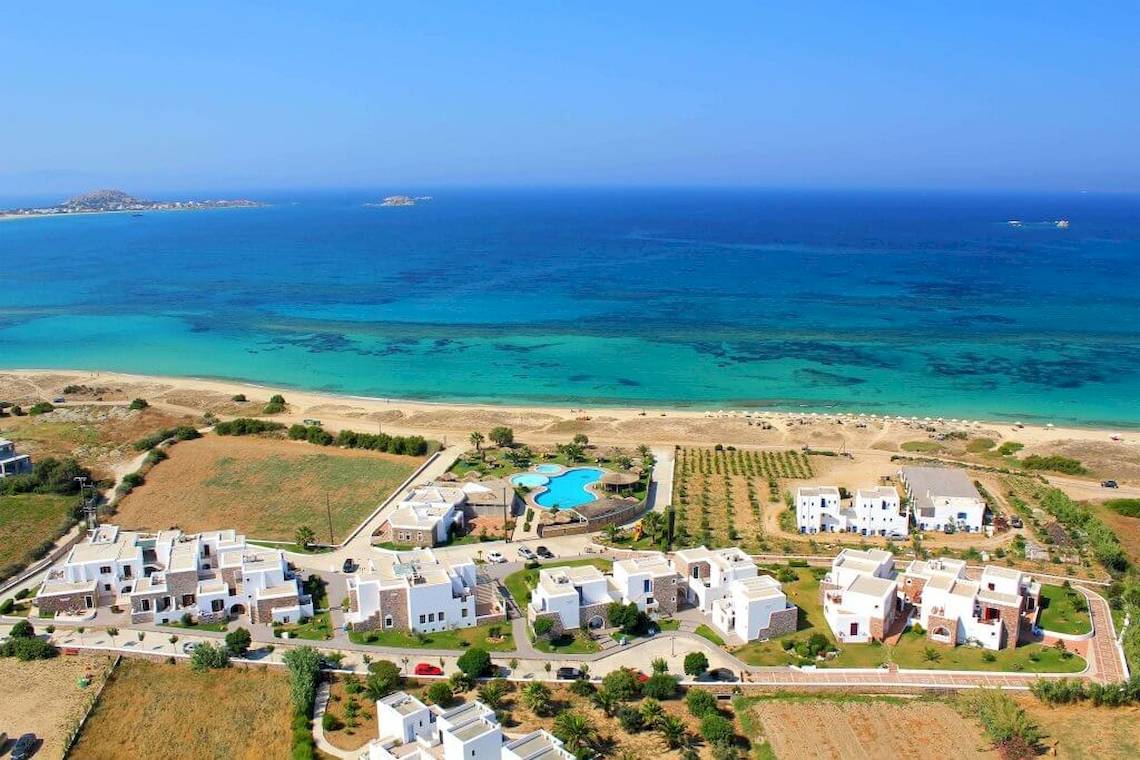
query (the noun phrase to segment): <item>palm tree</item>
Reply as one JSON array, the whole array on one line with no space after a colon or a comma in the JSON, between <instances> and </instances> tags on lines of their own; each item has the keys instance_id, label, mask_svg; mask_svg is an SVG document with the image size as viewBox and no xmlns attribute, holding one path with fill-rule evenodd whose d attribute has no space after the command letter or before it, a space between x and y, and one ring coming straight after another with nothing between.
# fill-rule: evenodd
<instances>
[{"instance_id":1,"label":"palm tree","mask_svg":"<svg viewBox=\"0 0 1140 760\"><path fill-rule=\"evenodd\" d=\"M674 716L665 716L658 722L657 727L670 749L678 749L685 745L688 740L688 733L686 729L685 724L682 720Z\"/></svg>"},{"instance_id":2,"label":"palm tree","mask_svg":"<svg viewBox=\"0 0 1140 760\"><path fill-rule=\"evenodd\" d=\"M522 689L521 697L522 703L537 716L542 716L548 713L551 705L551 690L544 683L536 681L528 684Z\"/></svg>"},{"instance_id":3,"label":"palm tree","mask_svg":"<svg viewBox=\"0 0 1140 760\"><path fill-rule=\"evenodd\" d=\"M485 440L485 436L481 432L475 431L470 434L469 439L472 445L474 445L478 454L479 454L481 459L483 458L482 445Z\"/></svg>"},{"instance_id":4,"label":"palm tree","mask_svg":"<svg viewBox=\"0 0 1140 760\"><path fill-rule=\"evenodd\" d=\"M502 680L495 680L486 684L479 689L479 697L481 701L494 710L499 709L503 704L509 689L507 682Z\"/></svg>"},{"instance_id":5,"label":"palm tree","mask_svg":"<svg viewBox=\"0 0 1140 760\"><path fill-rule=\"evenodd\" d=\"M657 657L651 663L651 668L655 674L664 673L668 673L668 663L665 658Z\"/></svg>"},{"instance_id":6,"label":"palm tree","mask_svg":"<svg viewBox=\"0 0 1140 760\"><path fill-rule=\"evenodd\" d=\"M639 456L643 459L647 458L650 454L651 450L649 446L645 444L639 444L636 449Z\"/></svg>"},{"instance_id":7,"label":"palm tree","mask_svg":"<svg viewBox=\"0 0 1140 760\"><path fill-rule=\"evenodd\" d=\"M665 717L665 712L662 706L658 700L651 698L647 698L642 704L640 708L640 713L645 724L650 727L657 727Z\"/></svg>"},{"instance_id":8,"label":"palm tree","mask_svg":"<svg viewBox=\"0 0 1140 760\"><path fill-rule=\"evenodd\" d=\"M641 524L643 533L650 538L653 543L658 543L665 529L663 517L660 512L648 512L641 520Z\"/></svg>"},{"instance_id":9,"label":"palm tree","mask_svg":"<svg viewBox=\"0 0 1140 760\"><path fill-rule=\"evenodd\" d=\"M178 636L173 634L168 639L172 647L172 652L174 649L174 647L178 640Z\"/></svg>"},{"instance_id":10,"label":"palm tree","mask_svg":"<svg viewBox=\"0 0 1140 760\"><path fill-rule=\"evenodd\" d=\"M112 646L116 643L114 642L115 638L119 633L119 629L116 627L109 627L105 630L111 640Z\"/></svg>"},{"instance_id":11,"label":"palm tree","mask_svg":"<svg viewBox=\"0 0 1140 760\"><path fill-rule=\"evenodd\" d=\"M309 547L315 540L315 533L308 525L302 525L296 530L294 539L295 543L303 549Z\"/></svg>"},{"instance_id":12,"label":"palm tree","mask_svg":"<svg viewBox=\"0 0 1140 760\"><path fill-rule=\"evenodd\" d=\"M590 751L597 737L596 730L588 718L574 711L567 711L559 714L555 719L553 727L553 734L564 742L567 749L577 755Z\"/></svg>"},{"instance_id":13,"label":"palm tree","mask_svg":"<svg viewBox=\"0 0 1140 760\"><path fill-rule=\"evenodd\" d=\"M607 716L612 717L616 712L621 703L621 701L614 693L607 689L603 688L595 693L592 698L593 705L603 711Z\"/></svg>"}]
</instances>

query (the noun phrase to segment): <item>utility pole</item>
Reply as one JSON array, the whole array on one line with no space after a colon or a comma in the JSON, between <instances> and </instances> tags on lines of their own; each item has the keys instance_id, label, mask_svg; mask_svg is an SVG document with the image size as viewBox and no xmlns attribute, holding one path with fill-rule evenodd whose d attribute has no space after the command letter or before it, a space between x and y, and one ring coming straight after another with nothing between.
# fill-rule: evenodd
<instances>
[{"instance_id":1,"label":"utility pole","mask_svg":"<svg viewBox=\"0 0 1140 760\"><path fill-rule=\"evenodd\" d=\"M330 539L330 546L335 544L333 533L333 529L331 515L331 510L330 497L326 491L326 508Z\"/></svg>"},{"instance_id":2,"label":"utility pole","mask_svg":"<svg viewBox=\"0 0 1140 760\"><path fill-rule=\"evenodd\" d=\"M86 476L77 476L72 479L79 484L81 501L83 502L83 510L89 529L94 529L97 525L96 507L94 493L89 497L85 496L85 492L88 487ZM95 487L91 486L92 490Z\"/></svg>"}]
</instances>

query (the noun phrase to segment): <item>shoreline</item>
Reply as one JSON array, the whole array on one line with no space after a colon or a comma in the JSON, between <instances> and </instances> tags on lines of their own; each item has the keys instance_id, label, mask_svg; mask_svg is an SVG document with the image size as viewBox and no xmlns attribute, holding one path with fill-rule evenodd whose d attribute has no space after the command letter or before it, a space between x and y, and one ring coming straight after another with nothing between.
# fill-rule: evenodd
<instances>
[{"instance_id":1,"label":"shoreline","mask_svg":"<svg viewBox=\"0 0 1140 760\"><path fill-rule=\"evenodd\" d=\"M218 394L227 398L253 390L269 395L274 393L291 394L286 400L299 413L305 407L348 407L354 411L346 419L360 419L372 415L395 412L401 419L420 414L431 415L441 431L448 425L446 413L476 415L482 412L569 424L588 418L600 423L669 422L772 420L802 425L830 424L836 419L910 428L934 425L947 429L970 429L979 435L1001 430L1000 438L1035 445L1062 439L1140 445L1140 429L1131 426L1087 425L1049 425L1027 422L1018 428L1014 420L893 415L838 411L737 408L711 409L662 405L630 406L595 404L514 403L499 401L439 401L362 395L229 378L143 374L100 370L34 368L0 369L0 377L66 379L83 383L110 383L169 386L161 392L186 391ZM724 443L733 442L730 434L724 435ZM392 428L401 426L395 419L391 421ZM1112 435L1120 436L1121 440L1111 441ZM915 430L915 438L925 435Z\"/></svg>"},{"instance_id":2,"label":"shoreline","mask_svg":"<svg viewBox=\"0 0 1140 760\"><path fill-rule=\"evenodd\" d=\"M255 205L242 205L188 208L121 209L117 210L64 212L44 214L18 214L6 212L0 212L0 221L12 221L17 220L100 216L122 214L139 214L143 215L155 213L202 211L242 210L269 207L273 204L259 203Z\"/></svg>"}]
</instances>

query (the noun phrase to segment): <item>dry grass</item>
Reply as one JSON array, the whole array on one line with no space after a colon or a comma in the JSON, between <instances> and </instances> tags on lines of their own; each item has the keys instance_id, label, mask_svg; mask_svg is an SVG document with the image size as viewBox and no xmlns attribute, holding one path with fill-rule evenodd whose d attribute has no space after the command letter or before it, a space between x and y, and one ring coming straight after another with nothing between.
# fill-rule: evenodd
<instances>
[{"instance_id":1,"label":"dry grass","mask_svg":"<svg viewBox=\"0 0 1140 760\"><path fill-rule=\"evenodd\" d=\"M108 657L83 655L22 663L12 658L0 658L0 680L4 685L4 696L0 729L6 732L11 740L24 733L33 732L44 742L36 758L62 758L65 741L97 691L112 660ZM89 675L93 681L85 688L79 686L79 679Z\"/></svg>"},{"instance_id":2,"label":"dry grass","mask_svg":"<svg viewBox=\"0 0 1140 760\"><path fill-rule=\"evenodd\" d=\"M304 442L248 437L208 437L180 443L169 450L170 458L149 471L146 482L121 502L116 520L127 528L156 530L176 526L190 532L230 526L255 538L290 540L299 526L309 524L323 541L327 538L326 496L331 507L335 539L342 539L420 465L423 459L364 451L317 447Z\"/></svg>"},{"instance_id":3,"label":"dry grass","mask_svg":"<svg viewBox=\"0 0 1140 760\"><path fill-rule=\"evenodd\" d=\"M816 699L810 698L767 699L756 702L749 709L750 724L760 729L761 736L750 737L755 743L765 739L776 757L813 759L856 758L863 760L894 757L935 760L950 758L996 758L979 726L943 702L918 701L902 704L895 701L872 699Z\"/></svg>"},{"instance_id":4,"label":"dry grass","mask_svg":"<svg viewBox=\"0 0 1140 760\"><path fill-rule=\"evenodd\" d=\"M68 520L70 513L77 503L79 497L48 494L20 494L0 497L0 554L0 570L12 564L25 565L32 561L33 551L43 542L53 537Z\"/></svg>"},{"instance_id":5,"label":"dry grass","mask_svg":"<svg viewBox=\"0 0 1140 760\"><path fill-rule=\"evenodd\" d=\"M347 723L345 708L351 698L355 698L360 710L354 726L343 725L338 730L325 732L326 739L335 747L349 751L359 749L378 736L378 723L376 717L375 702L369 700L366 694L362 692L354 696L347 693L343 677L339 677L331 684L330 699L326 712L334 715L343 724Z\"/></svg>"},{"instance_id":6,"label":"dry grass","mask_svg":"<svg viewBox=\"0 0 1140 760\"><path fill-rule=\"evenodd\" d=\"M1046 737L1042 743L1047 749L1047 755L1069 760L1082 760L1086 758L1097 758L1101 760L1123 760L1140 757L1140 706L1116 708L1096 707L1086 704L1048 706L1031 697L1023 696L1017 700L1045 732Z\"/></svg>"},{"instance_id":7,"label":"dry grass","mask_svg":"<svg viewBox=\"0 0 1140 760\"><path fill-rule=\"evenodd\" d=\"M233 668L196 674L188 667L126 658L108 684L70 756L82 760L104 760L182 757L252 760L290 756L290 702L287 676L281 669Z\"/></svg>"}]
</instances>

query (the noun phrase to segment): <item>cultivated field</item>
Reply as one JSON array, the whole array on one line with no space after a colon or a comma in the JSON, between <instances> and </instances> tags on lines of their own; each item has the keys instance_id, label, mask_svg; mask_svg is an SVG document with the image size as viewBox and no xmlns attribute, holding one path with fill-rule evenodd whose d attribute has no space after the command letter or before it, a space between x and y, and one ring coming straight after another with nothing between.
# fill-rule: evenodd
<instances>
[{"instance_id":1,"label":"cultivated field","mask_svg":"<svg viewBox=\"0 0 1140 760\"><path fill-rule=\"evenodd\" d=\"M997 754L988 749L989 743L976 723L960 714L948 704L922 700L906 701L884 698L834 698L790 697L753 700L738 700L738 709L747 709L748 718L745 722L754 733L750 737L756 746L766 741L771 751L767 756L827 760L851 758L870 760L894 757L935 760L950 758L998 758Z\"/></svg>"},{"instance_id":2,"label":"cultivated field","mask_svg":"<svg viewBox=\"0 0 1140 760\"><path fill-rule=\"evenodd\" d=\"M169 458L147 473L146 482L121 502L116 521L128 528L156 530L177 526L188 532L231 527L254 538L291 541L298 526L309 525L321 540L328 540L327 498L331 511L335 540L343 539L422 463L423 459L359 450L343 450L316 446L303 442L250 437L222 437L209 435L197 440L181 442L169 450Z\"/></svg>"},{"instance_id":3,"label":"cultivated field","mask_svg":"<svg viewBox=\"0 0 1140 760\"><path fill-rule=\"evenodd\" d=\"M765 551L768 547L765 513L773 514L783 509L782 494L785 489L794 487L794 482L813 478L818 457L810 457L796 451L768 451L682 447L676 450L673 499L677 516L677 543L682 546L706 545L711 547L738 546L754 551Z\"/></svg>"},{"instance_id":4,"label":"cultivated field","mask_svg":"<svg viewBox=\"0 0 1140 760\"><path fill-rule=\"evenodd\" d=\"M70 757L80 760L104 760L182 757L253 760L263 758L282 758L290 756L290 717L291 707L287 677L282 669L232 668L198 674L185 665L173 665L125 658L104 690Z\"/></svg>"},{"instance_id":5,"label":"cultivated field","mask_svg":"<svg viewBox=\"0 0 1140 760\"><path fill-rule=\"evenodd\" d=\"M0 730L7 732L10 741L27 732L34 732L44 743L35 757L47 760L57 760L63 756L66 741L92 699L112 661L110 657L85 655L21 663L13 658L0 658L0 680L4 685L3 707L0 711ZM81 687L78 681L85 676L92 677L89 686Z\"/></svg>"},{"instance_id":6,"label":"cultivated field","mask_svg":"<svg viewBox=\"0 0 1140 760\"><path fill-rule=\"evenodd\" d=\"M32 553L43 542L53 538L66 521L71 511L78 501L78 497L47 494L20 494L0 497L0 551L0 569L16 564L23 566L32 561Z\"/></svg>"}]
</instances>

